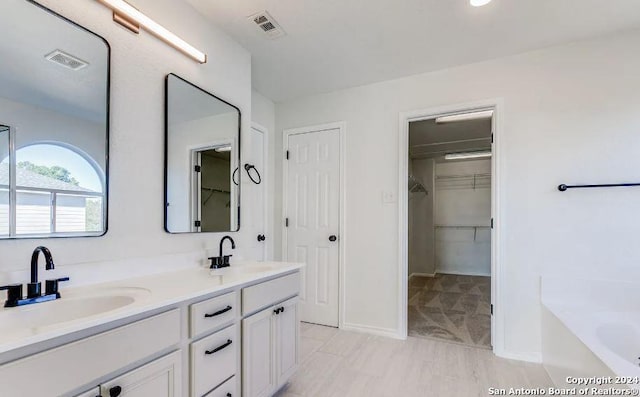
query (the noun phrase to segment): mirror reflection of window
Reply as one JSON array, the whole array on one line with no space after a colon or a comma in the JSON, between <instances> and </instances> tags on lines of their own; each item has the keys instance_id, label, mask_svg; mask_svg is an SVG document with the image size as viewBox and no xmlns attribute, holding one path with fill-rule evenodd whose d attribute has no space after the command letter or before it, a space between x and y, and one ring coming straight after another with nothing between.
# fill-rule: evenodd
<instances>
[{"instance_id":1,"label":"mirror reflection of window","mask_svg":"<svg viewBox=\"0 0 640 397\"><path fill-rule=\"evenodd\" d=\"M33 235L55 233L74 233L99 232L103 230L102 210L104 197L103 179L89 159L77 150L52 144L36 144L16 150L16 157L16 231L16 235Z\"/></svg>"},{"instance_id":2,"label":"mirror reflection of window","mask_svg":"<svg viewBox=\"0 0 640 397\"><path fill-rule=\"evenodd\" d=\"M0 125L0 237L5 237L9 235L9 192L10 176L9 172L10 168L9 159L9 127Z\"/></svg>"},{"instance_id":3,"label":"mirror reflection of window","mask_svg":"<svg viewBox=\"0 0 640 397\"><path fill-rule=\"evenodd\" d=\"M99 236L106 233L108 154L109 84L109 46L103 38L31 1L17 0L2 0L0 4L0 26L11 27L3 31L3 38L0 42L0 59L12 61L0 62L0 125L7 126L6 131L0 130L0 238Z\"/></svg>"}]
</instances>

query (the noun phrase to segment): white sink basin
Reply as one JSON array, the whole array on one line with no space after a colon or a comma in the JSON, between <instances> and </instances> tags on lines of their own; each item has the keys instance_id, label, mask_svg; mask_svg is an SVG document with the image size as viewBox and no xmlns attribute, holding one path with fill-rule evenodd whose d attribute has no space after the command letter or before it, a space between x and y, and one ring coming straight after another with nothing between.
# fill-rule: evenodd
<instances>
[{"instance_id":1,"label":"white sink basin","mask_svg":"<svg viewBox=\"0 0 640 397\"><path fill-rule=\"evenodd\" d=\"M105 289L89 290L85 289L66 293L61 290L62 298L58 300L12 308L6 308L0 311L0 335L4 335L18 332L35 334L44 329L53 325L64 323L115 310L126 306L145 296L149 295L151 291L141 288L111 288Z\"/></svg>"}]
</instances>

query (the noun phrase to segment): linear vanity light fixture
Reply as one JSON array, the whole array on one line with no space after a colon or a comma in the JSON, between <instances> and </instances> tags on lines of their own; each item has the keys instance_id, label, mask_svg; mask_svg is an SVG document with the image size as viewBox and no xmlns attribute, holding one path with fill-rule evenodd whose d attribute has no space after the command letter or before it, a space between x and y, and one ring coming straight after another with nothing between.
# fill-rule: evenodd
<instances>
[{"instance_id":1,"label":"linear vanity light fixture","mask_svg":"<svg viewBox=\"0 0 640 397\"><path fill-rule=\"evenodd\" d=\"M479 111L464 113L450 115L437 117L434 121L438 124L461 121L475 120L480 119L487 119L493 117L493 110L485 110L483 111Z\"/></svg>"},{"instance_id":2,"label":"linear vanity light fixture","mask_svg":"<svg viewBox=\"0 0 640 397\"><path fill-rule=\"evenodd\" d=\"M492 151L476 151L474 152L462 152L445 154L445 160L455 160L466 159L481 158L492 157Z\"/></svg>"},{"instance_id":3,"label":"linear vanity light fixture","mask_svg":"<svg viewBox=\"0 0 640 397\"><path fill-rule=\"evenodd\" d=\"M113 20L135 33L138 33L141 26L154 35L188 56L200 63L206 63L208 56L194 47L138 10L134 7L123 0L97 0L113 10Z\"/></svg>"}]
</instances>

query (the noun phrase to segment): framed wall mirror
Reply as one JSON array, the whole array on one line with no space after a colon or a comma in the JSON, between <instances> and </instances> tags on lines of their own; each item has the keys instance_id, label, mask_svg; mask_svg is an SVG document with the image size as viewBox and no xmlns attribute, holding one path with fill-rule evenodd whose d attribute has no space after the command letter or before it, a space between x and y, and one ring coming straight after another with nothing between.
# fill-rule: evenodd
<instances>
[{"instance_id":1,"label":"framed wall mirror","mask_svg":"<svg viewBox=\"0 0 640 397\"><path fill-rule=\"evenodd\" d=\"M107 42L99 36L30 0L1 0L0 5L0 25L3 29L0 45L0 166L0 239L56 237L101 236L107 232L109 104L109 80L110 50Z\"/></svg>"},{"instance_id":2,"label":"framed wall mirror","mask_svg":"<svg viewBox=\"0 0 640 397\"><path fill-rule=\"evenodd\" d=\"M165 189L165 230L170 233L185 233L238 231L240 224L240 126L241 114L238 108L174 74L169 74L166 78L166 102Z\"/></svg>"}]
</instances>

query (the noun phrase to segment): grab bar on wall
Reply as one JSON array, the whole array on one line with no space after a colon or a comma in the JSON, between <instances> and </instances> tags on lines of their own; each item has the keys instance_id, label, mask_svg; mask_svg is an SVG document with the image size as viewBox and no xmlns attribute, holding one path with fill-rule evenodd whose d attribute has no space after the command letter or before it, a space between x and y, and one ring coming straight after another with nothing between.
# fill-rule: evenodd
<instances>
[{"instance_id":1,"label":"grab bar on wall","mask_svg":"<svg viewBox=\"0 0 640 397\"><path fill-rule=\"evenodd\" d=\"M614 187L627 187L640 186L640 183L620 183L618 184L599 184L577 185L571 185L561 184L558 186L558 190L563 192L569 189L578 188L591 188Z\"/></svg>"}]
</instances>

